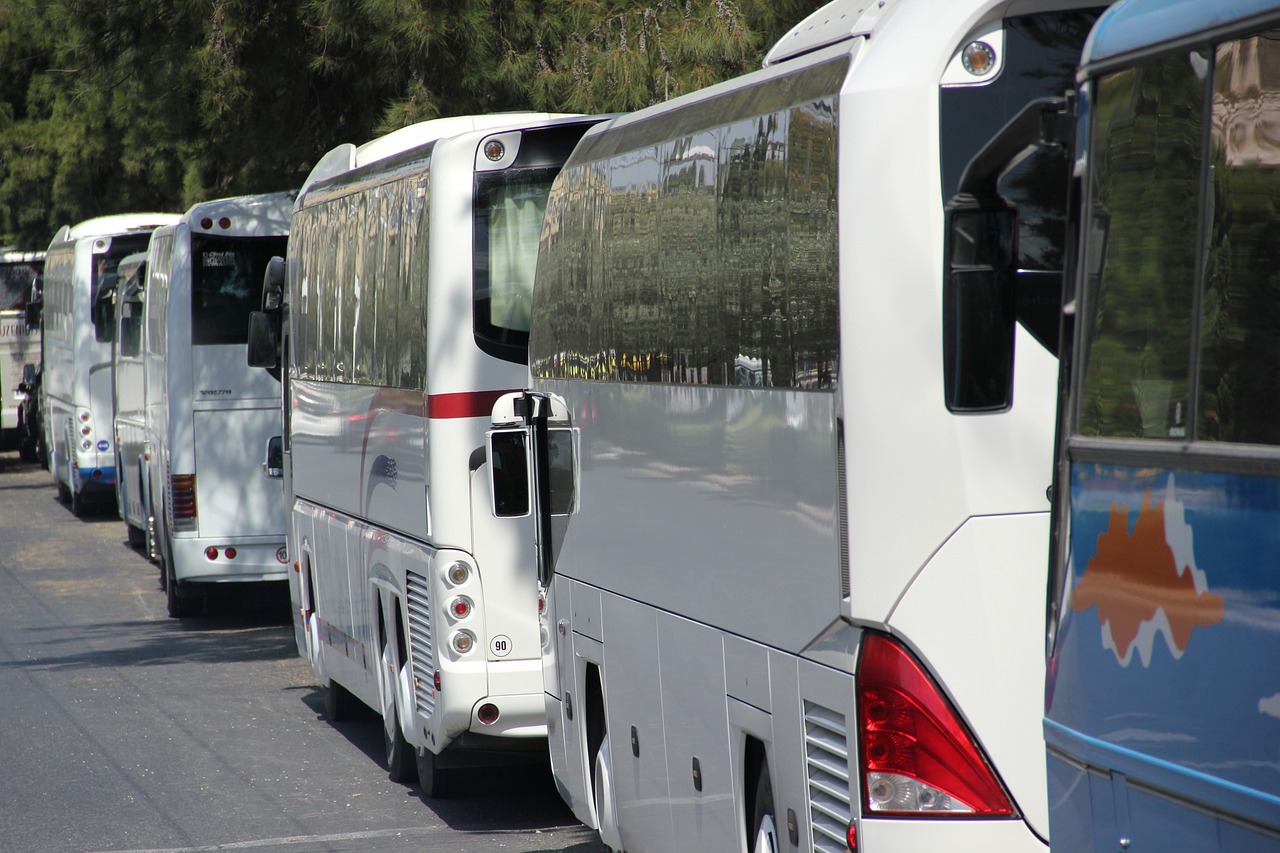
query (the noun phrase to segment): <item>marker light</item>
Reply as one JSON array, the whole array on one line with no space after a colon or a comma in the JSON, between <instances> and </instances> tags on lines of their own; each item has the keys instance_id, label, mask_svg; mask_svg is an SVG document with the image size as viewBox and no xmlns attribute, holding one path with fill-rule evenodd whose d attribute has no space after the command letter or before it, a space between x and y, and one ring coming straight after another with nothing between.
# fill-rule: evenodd
<instances>
[{"instance_id":1,"label":"marker light","mask_svg":"<svg viewBox=\"0 0 1280 853\"><path fill-rule=\"evenodd\" d=\"M450 582L456 585L459 585L466 582L469 578L470 571L468 565L462 562L455 562L447 569L447 576Z\"/></svg>"},{"instance_id":2,"label":"marker light","mask_svg":"<svg viewBox=\"0 0 1280 853\"><path fill-rule=\"evenodd\" d=\"M484 147L484 154L490 161L497 162L501 160L505 155L505 147L501 141L497 140L489 140Z\"/></svg>"},{"instance_id":3,"label":"marker light","mask_svg":"<svg viewBox=\"0 0 1280 853\"><path fill-rule=\"evenodd\" d=\"M866 633L863 638L857 680L857 701L861 747L860 754L864 812L879 815L945 816L958 814L1000 817L1014 817L1014 808L978 745L955 710L917 660L901 646L882 634Z\"/></svg>"},{"instance_id":4,"label":"marker light","mask_svg":"<svg viewBox=\"0 0 1280 853\"><path fill-rule=\"evenodd\" d=\"M966 71L975 76L983 76L989 73L995 67L996 57L994 49L987 42L975 41L965 46L961 54L961 62Z\"/></svg>"},{"instance_id":5,"label":"marker light","mask_svg":"<svg viewBox=\"0 0 1280 853\"><path fill-rule=\"evenodd\" d=\"M233 547L228 547L224 552L227 559L234 559L237 555L237 550Z\"/></svg>"},{"instance_id":6,"label":"marker light","mask_svg":"<svg viewBox=\"0 0 1280 853\"><path fill-rule=\"evenodd\" d=\"M213 224L213 220L209 217L205 217L201 219L200 224L201 228L207 230L212 228Z\"/></svg>"},{"instance_id":7,"label":"marker light","mask_svg":"<svg viewBox=\"0 0 1280 853\"><path fill-rule=\"evenodd\" d=\"M92 428L87 424L82 427L80 431L83 436L88 437L92 432Z\"/></svg>"},{"instance_id":8,"label":"marker light","mask_svg":"<svg viewBox=\"0 0 1280 853\"><path fill-rule=\"evenodd\" d=\"M93 446L92 441L87 438L82 441L81 446L81 450L86 452L91 450Z\"/></svg>"},{"instance_id":9,"label":"marker light","mask_svg":"<svg viewBox=\"0 0 1280 853\"><path fill-rule=\"evenodd\" d=\"M485 725L491 725L497 721L500 715L499 710L496 705L489 703L485 703L477 710L477 717L480 722Z\"/></svg>"},{"instance_id":10,"label":"marker light","mask_svg":"<svg viewBox=\"0 0 1280 853\"><path fill-rule=\"evenodd\" d=\"M459 631L453 635L451 642L453 650L459 654L465 654L473 648L475 644L475 637L469 631Z\"/></svg>"},{"instance_id":11,"label":"marker light","mask_svg":"<svg viewBox=\"0 0 1280 853\"><path fill-rule=\"evenodd\" d=\"M91 414L87 411L81 411L79 414L79 420L83 423L87 423L91 418Z\"/></svg>"},{"instance_id":12,"label":"marker light","mask_svg":"<svg viewBox=\"0 0 1280 853\"><path fill-rule=\"evenodd\" d=\"M228 229L231 225L231 220L227 217L224 216L219 219L218 222L219 227L223 229Z\"/></svg>"},{"instance_id":13,"label":"marker light","mask_svg":"<svg viewBox=\"0 0 1280 853\"><path fill-rule=\"evenodd\" d=\"M204 552L207 559L212 561L217 559L219 554L217 548L210 546Z\"/></svg>"},{"instance_id":14,"label":"marker light","mask_svg":"<svg viewBox=\"0 0 1280 853\"><path fill-rule=\"evenodd\" d=\"M450 613L457 619L463 619L470 615L472 611L472 603L468 598L460 596L454 599L450 605Z\"/></svg>"}]
</instances>

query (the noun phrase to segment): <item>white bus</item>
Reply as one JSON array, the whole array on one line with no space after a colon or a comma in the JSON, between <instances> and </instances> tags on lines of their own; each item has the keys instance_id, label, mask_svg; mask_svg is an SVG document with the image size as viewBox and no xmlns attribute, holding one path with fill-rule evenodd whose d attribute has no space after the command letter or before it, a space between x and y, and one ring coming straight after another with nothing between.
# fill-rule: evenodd
<instances>
[{"instance_id":1,"label":"white bus","mask_svg":"<svg viewBox=\"0 0 1280 853\"><path fill-rule=\"evenodd\" d=\"M492 517L484 437L496 398L526 383L529 298L545 199L553 178L591 120L536 114L444 118L414 125L363 145L338 147L318 163L297 201L287 263L285 467L298 581L294 586L301 650L328 691L328 713L337 720L352 710L353 697L383 715L390 776L404 782L416 772L425 796L447 796L450 769L516 752L545 756L545 723L532 555L524 544L532 534L530 520Z\"/></svg>"},{"instance_id":2,"label":"white bus","mask_svg":"<svg viewBox=\"0 0 1280 853\"><path fill-rule=\"evenodd\" d=\"M37 366L40 362L40 336L38 328L29 327L26 321L26 304L32 293L32 288L43 267L45 253L14 250L0 250L0 436L7 440L16 436L19 429L20 407L22 396L19 385L23 383L27 365ZM22 447L23 458L31 459L30 448Z\"/></svg>"},{"instance_id":3,"label":"white bus","mask_svg":"<svg viewBox=\"0 0 1280 853\"><path fill-rule=\"evenodd\" d=\"M146 248L152 229L176 221L176 214L140 213L100 217L60 229L48 248L43 279L42 316L44 359L41 395L50 468L61 499L69 503L74 514L83 515L92 501L114 498L115 458L112 437L114 419L111 382L111 350L108 327L93 324L91 312L98 291L115 286L118 264L123 258Z\"/></svg>"},{"instance_id":4,"label":"white bus","mask_svg":"<svg viewBox=\"0 0 1280 853\"><path fill-rule=\"evenodd\" d=\"M110 322L112 329L112 389L116 459L115 491L118 513L126 525L129 543L136 548L144 544L148 527L148 513L146 501L144 364L142 347L143 333L143 294L146 282L146 252L127 256L120 262L117 272L117 286L110 292L101 293L95 306L101 306L97 322Z\"/></svg>"},{"instance_id":5,"label":"white bus","mask_svg":"<svg viewBox=\"0 0 1280 853\"><path fill-rule=\"evenodd\" d=\"M268 260L286 251L294 193L279 193L211 201L193 205L176 224L157 230L150 241L144 298L145 450L149 518L170 617L198 614L210 583L286 580L288 568L283 501L279 485L260 469L262 446L279 431L280 405L279 386L267 373L249 367L246 360L248 315L258 307Z\"/></svg>"},{"instance_id":6,"label":"white bus","mask_svg":"<svg viewBox=\"0 0 1280 853\"><path fill-rule=\"evenodd\" d=\"M1038 145L1041 129L1056 130L1084 40L1099 11L1071 3L976 0L839 1L808 18L771 51L764 70L598 125L585 135L551 190L538 260L530 344L532 395L500 401L490 453L505 457L527 434L509 424L533 423L535 501L499 492L498 508L536 509L549 738L555 782L575 813L617 851L1044 851L1049 829L1041 727L1044 621L1067 160L1060 148ZM1016 275L995 276L992 264L1016 251Z\"/></svg>"}]
</instances>

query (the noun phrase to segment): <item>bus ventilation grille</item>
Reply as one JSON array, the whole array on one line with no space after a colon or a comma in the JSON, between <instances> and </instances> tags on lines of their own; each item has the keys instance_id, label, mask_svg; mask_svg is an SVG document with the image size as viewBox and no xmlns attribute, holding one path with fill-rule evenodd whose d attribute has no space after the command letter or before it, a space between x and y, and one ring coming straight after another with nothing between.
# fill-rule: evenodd
<instances>
[{"instance_id":1,"label":"bus ventilation grille","mask_svg":"<svg viewBox=\"0 0 1280 853\"><path fill-rule=\"evenodd\" d=\"M415 700L418 712L428 718L434 713L435 699L433 635L431 625L430 599L427 579L408 571L406 578L410 644Z\"/></svg>"},{"instance_id":2,"label":"bus ventilation grille","mask_svg":"<svg viewBox=\"0 0 1280 853\"><path fill-rule=\"evenodd\" d=\"M845 716L806 700L804 706L809 802L812 831L813 850L825 853L846 853L846 831L852 819L850 788L849 751Z\"/></svg>"}]
</instances>

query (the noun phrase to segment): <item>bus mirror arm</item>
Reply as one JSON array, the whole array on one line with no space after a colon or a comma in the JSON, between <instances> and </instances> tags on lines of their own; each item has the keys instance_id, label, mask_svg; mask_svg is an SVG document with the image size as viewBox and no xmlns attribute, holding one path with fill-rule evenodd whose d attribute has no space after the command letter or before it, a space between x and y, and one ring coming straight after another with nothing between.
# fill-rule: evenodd
<instances>
[{"instance_id":1,"label":"bus mirror arm","mask_svg":"<svg viewBox=\"0 0 1280 853\"><path fill-rule=\"evenodd\" d=\"M535 536L539 582L544 589L549 587L553 571L553 561L551 531L551 512L549 446L548 424L551 402L548 397L525 392L525 416L531 429L533 487L535 519Z\"/></svg>"}]
</instances>

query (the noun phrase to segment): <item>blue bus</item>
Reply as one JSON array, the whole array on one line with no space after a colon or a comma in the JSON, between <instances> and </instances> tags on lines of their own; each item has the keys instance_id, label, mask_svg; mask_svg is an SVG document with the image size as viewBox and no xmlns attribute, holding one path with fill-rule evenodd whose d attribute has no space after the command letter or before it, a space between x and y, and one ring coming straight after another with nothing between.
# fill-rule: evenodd
<instances>
[{"instance_id":1,"label":"blue bus","mask_svg":"<svg viewBox=\"0 0 1280 853\"><path fill-rule=\"evenodd\" d=\"M1067 285L1065 329L1073 346L1067 358L1055 489L1045 726L1053 851L1280 851L1280 2L1270 0L1122 0L1099 19L1083 52L1078 78L1074 224L1079 246Z\"/></svg>"}]
</instances>

